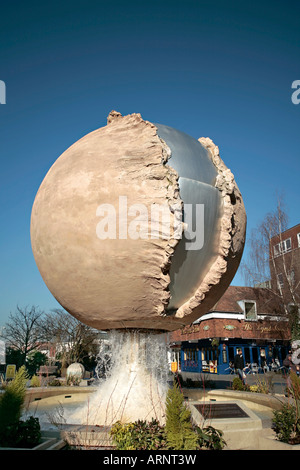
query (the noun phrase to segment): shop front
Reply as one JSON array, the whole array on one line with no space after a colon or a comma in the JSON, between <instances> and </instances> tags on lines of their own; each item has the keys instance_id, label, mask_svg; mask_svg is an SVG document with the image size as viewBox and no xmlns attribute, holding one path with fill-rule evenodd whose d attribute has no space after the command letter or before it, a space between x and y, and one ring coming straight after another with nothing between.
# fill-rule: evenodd
<instances>
[{"instance_id":1,"label":"shop front","mask_svg":"<svg viewBox=\"0 0 300 470\"><path fill-rule=\"evenodd\" d=\"M223 374L229 374L233 372L234 358L238 349L242 349L245 364L250 372L262 372L270 370L281 370L290 345L290 335L288 319L284 313L279 308L277 300L267 289L260 288L238 287L230 286L220 300L213 309L193 323L171 333L171 341L176 346L177 354L178 370L190 374L196 373Z\"/></svg>"},{"instance_id":2,"label":"shop front","mask_svg":"<svg viewBox=\"0 0 300 470\"><path fill-rule=\"evenodd\" d=\"M180 352L177 356L178 366L178 370L182 372L193 373L197 374L201 373L216 374L230 374L234 372L234 359L238 349L242 349L244 361L248 372L259 373L270 371L279 371L283 366L283 361L287 354L289 346L288 342L268 342L262 343L261 340L257 342L249 341L237 338L233 340L228 339L219 343L215 339L215 342L208 340L199 340L193 343L187 342L182 342Z\"/></svg>"}]
</instances>

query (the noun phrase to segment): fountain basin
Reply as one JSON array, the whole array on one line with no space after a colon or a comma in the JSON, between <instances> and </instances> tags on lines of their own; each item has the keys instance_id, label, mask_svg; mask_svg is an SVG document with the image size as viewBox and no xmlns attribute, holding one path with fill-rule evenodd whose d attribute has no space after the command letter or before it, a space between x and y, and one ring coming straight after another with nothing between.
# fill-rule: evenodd
<instances>
[{"instance_id":1,"label":"fountain basin","mask_svg":"<svg viewBox=\"0 0 300 470\"><path fill-rule=\"evenodd\" d=\"M24 407L24 415L33 415L39 418L42 429L51 429L52 427L49 418L51 416L55 422L55 418L54 416L58 408L64 409L62 410L68 413L81 407L88 401L90 396L98 390L98 388L93 386L85 387L77 387L71 386L69 387L50 387L44 388L40 387L27 390Z\"/></svg>"},{"instance_id":2,"label":"fountain basin","mask_svg":"<svg viewBox=\"0 0 300 470\"><path fill-rule=\"evenodd\" d=\"M76 400L76 396L80 395L80 401L86 400L88 395L94 393L97 389L97 387L91 386L59 386L55 387L37 387L31 388L26 390L25 405L26 409L31 403L40 401L48 398L61 396L61 398L72 395L72 400Z\"/></svg>"},{"instance_id":3,"label":"fountain basin","mask_svg":"<svg viewBox=\"0 0 300 470\"><path fill-rule=\"evenodd\" d=\"M216 389L212 390L188 389L183 389L188 405L215 404L238 404L240 408L246 412L249 418L206 420L203 425L211 425L218 429L223 430L228 449L271 450L300 450L300 445L294 446L280 442L275 438L275 434L270 427L274 409L279 409L286 399L284 396ZM68 410L75 409L84 404L99 389L93 386L85 387L76 387L52 387L31 389L27 391L26 402L27 414L35 411L46 418L45 411L51 413L59 405ZM88 448L112 448L112 443L108 435L108 427L76 424L61 424L58 429L44 420L40 420L42 431L48 433L55 432L60 438L65 440L71 445ZM203 424L203 420L198 411L195 420L199 425Z\"/></svg>"}]
</instances>

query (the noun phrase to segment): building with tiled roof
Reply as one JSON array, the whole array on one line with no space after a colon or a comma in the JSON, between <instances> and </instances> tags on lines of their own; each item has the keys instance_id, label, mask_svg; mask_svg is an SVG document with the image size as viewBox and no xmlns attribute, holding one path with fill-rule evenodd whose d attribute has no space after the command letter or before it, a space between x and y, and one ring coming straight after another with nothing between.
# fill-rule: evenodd
<instances>
[{"instance_id":1,"label":"building with tiled roof","mask_svg":"<svg viewBox=\"0 0 300 470\"><path fill-rule=\"evenodd\" d=\"M171 343L173 350L173 360L177 362L181 373L193 374L202 372L221 373L230 373L233 360L238 348L242 349L245 362L252 368L263 370L280 367L289 347L290 332L287 319L283 307L277 297L270 290L262 288L230 286L214 307L205 315L192 324L176 331L171 334Z\"/></svg>"}]
</instances>

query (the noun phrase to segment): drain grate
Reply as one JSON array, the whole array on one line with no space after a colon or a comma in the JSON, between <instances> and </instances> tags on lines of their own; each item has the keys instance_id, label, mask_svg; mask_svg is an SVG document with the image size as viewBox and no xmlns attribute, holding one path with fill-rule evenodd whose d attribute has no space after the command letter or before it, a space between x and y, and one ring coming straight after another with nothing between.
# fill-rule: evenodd
<instances>
[{"instance_id":1,"label":"drain grate","mask_svg":"<svg viewBox=\"0 0 300 470\"><path fill-rule=\"evenodd\" d=\"M235 403L228 403L219 404L216 403L212 404L194 405L198 412L202 415L204 419L218 419L239 418L249 418L246 412Z\"/></svg>"}]
</instances>

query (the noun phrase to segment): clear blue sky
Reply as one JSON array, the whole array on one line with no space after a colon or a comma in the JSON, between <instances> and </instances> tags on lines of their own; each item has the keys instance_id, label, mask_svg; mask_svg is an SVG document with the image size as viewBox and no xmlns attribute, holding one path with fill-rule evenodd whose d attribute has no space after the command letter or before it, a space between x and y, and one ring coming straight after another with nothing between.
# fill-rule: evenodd
<instances>
[{"instance_id":1,"label":"clear blue sky","mask_svg":"<svg viewBox=\"0 0 300 470\"><path fill-rule=\"evenodd\" d=\"M33 258L30 241L30 215L35 194L48 169L64 150L85 134L106 124L106 116L113 108L124 114L139 112L144 119L172 126L195 137L208 136L219 146L222 158L234 174L243 196L247 212L249 233L275 205L276 190L284 193L290 219L290 227L299 223L300 106L291 102L291 83L300 78L300 3L296 0L251 1L185 1L154 0L150 2L134 1L67 1L36 2L30 1L0 2L0 79L6 83L6 105L0 105L1 209L0 326L18 306L35 305L46 311L58 306L41 279ZM238 273L233 284L243 284L242 277Z\"/></svg>"}]
</instances>

